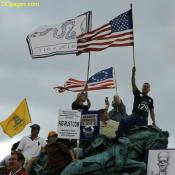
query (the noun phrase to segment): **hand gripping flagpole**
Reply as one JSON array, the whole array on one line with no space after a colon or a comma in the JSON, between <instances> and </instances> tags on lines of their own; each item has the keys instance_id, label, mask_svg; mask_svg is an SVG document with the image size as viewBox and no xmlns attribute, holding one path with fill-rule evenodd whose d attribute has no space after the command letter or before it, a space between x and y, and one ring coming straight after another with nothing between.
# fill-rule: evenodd
<instances>
[{"instance_id":1,"label":"hand gripping flagpole","mask_svg":"<svg viewBox=\"0 0 175 175\"><path fill-rule=\"evenodd\" d=\"M135 56L134 43L134 27L133 30L133 46L132 44L133 52L133 66L135 67L136 66L135 63ZM132 8L132 4L130 4L131 11L132 21L132 25L133 23L133 19Z\"/></svg>"}]
</instances>

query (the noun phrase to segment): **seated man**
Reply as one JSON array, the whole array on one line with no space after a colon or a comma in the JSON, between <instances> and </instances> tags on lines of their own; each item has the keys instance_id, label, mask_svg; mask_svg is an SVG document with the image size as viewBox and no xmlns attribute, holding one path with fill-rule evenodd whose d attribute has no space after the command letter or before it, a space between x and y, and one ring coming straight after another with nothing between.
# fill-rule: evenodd
<instances>
[{"instance_id":1,"label":"seated man","mask_svg":"<svg viewBox=\"0 0 175 175\"><path fill-rule=\"evenodd\" d=\"M116 137L116 132L118 128L119 122L117 122L113 120L109 119L109 118L108 114L107 109L103 109L99 110L100 112L100 134L105 136L110 139L112 139Z\"/></svg>"},{"instance_id":2,"label":"seated man","mask_svg":"<svg viewBox=\"0 0 175 175\"><path fill-rule=\"evenodd\" d=\"M48 133L48 142L45 148L46 154L48 155L48 159L44 167L44 170L43 175L56 175L61 174L61 172L72 160L69 148L64 144L62 142L58 142L61 140L58 140L57 133L53 131L52 131Z\"/></svg>"},{"instance_id":3,"label":"seated man","mask_svg":"<svg viewBox=\"0 0 175 175\"><path fill-rule=\"evenodd\" d=\"M126 116L126 108L121 99L118 95L115 95L113 98L112 105L113 109L110 111L109 112L109 118L118 122L121 122L119 121L123 118L122 117Z\"/></svg>"},{"instance_id":4,"label":"seated man","mask_svg":"<svg viewBox=\"0 0 175 175\"><path fill-rule=\"evenodd\" d=\"M9 168L10 172L9 175L26 175L28 174L24 171L23 167L25 160L24 156L22 156L24 155L20 153L16 151L15 153L14 151L9 159Z\"/></svg>"},{"instance_id":5,"label":"seated man","mask_svg":"<svg viewBox=\"0 0 175 175\"><path fill-rule=\"evenodd\" d=\"M124 117L120 122L118 129L117 138L123 136L123 135L127 129L131 128L133 126L143 126L148 125L148 117L150 111L151 118L153 123L151 124L154 126L156 126L155 119L154 107L152 98L148 96L148 94L150 90L150 84L148 83L144 83L142 87L142 92L139 91L136 85L135 80L135 75L136 69L137 68L133 67L132 72L132 76L131 80L132 82L132 86L134 97L134 102L133 107L132 114L129 116Z\"/></svg>"}]
</instances>

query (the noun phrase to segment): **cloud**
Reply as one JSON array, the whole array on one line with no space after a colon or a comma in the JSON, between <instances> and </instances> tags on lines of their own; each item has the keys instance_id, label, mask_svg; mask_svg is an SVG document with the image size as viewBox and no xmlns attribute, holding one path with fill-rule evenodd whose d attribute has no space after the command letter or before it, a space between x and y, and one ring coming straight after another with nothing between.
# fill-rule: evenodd
<instances>
[{"instance_id":1,"label":"cloud","mask_svg":"<svg viewBox=\"0 0 175 175\"><path fill-rule=\"evenodd\" d=\"M45 0L40 1L40 7L34 8L1 8L2 12L0 16L0 22L1 26L0 31L0 57L0 71L1 93L0 109L1 113L0 120L2 120L9 116L21 100L25 97L27 98L33 122L40 123L43 128L40 133L42 137L46 138L48 131L56 129L57 125L58 109L70 109L72 103L76 96L76 93L66 92L62 94L57 94L53 89L54 86L63 85L66 80L71 77L82 80L86 80L88 54L83 54L79 56L71 55L59 55L47 58L39 59L32 59L29 53L26 41L26 36L38 26L46 24L50 25L63 22L68 19L73 18L86 11L93 10L93 28L101 26L124 11L129 9L129 1L119 1L111 0L111 2L95 0L87 1L82 1L78 0L75 2L69 0L59 1L55 0L51 1ZM136 79L139 89L143 82L147 81L151 83L151 95L154 99L157 123L162 129L170 131L170 145L174 145L174 129L173 120L174 98L173 94L175 87L173 80L174 70L174 39L172 38L174 30L174 9L175 2L171 1L165 4L164 0L160 0L149 2L141 0L133 3L134 25L135 47L135 54L137 70L136 75ZM98 53L91 53L90 74L91 75L105 68L114 66L116 70L117 86L117 90L126 105L128 114L132 112L133 98L131 85L132 51L132 47L127 47L123 48L110 48ZM114 94L116 94L116 89L109 90L89 92L89 96L92 102L92 109L99 109L104 107L104 100L107 95L111 101ZM0 130L0 142L11 140ZM30 133L27 127L19 136L19 138Z\"/></svg>"}]
</instances>

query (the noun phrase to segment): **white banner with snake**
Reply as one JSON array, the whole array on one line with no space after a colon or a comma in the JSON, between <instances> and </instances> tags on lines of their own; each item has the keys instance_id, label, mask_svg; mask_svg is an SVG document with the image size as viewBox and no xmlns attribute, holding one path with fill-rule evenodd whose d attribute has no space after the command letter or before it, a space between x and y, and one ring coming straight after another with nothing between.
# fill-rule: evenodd
<instances>
[{"instance_id":1,"label":"white banner with snake","mask_svg":"<svg viewBox=\"0 0 175 175\"><path fill-rule=\"evenodd\" d=\"M35 30L27 36L27 40L30 52L32 58L39 58L51 56L56 55L69 54L76 53L77 51L77 36L80 36L79 35L87 32L90 31L91 27L91 15L93 14L89 11L73 19L68 20L60 24L58 24L51 26L45 25L41 26Z\"/></svg>"}]
</instances>

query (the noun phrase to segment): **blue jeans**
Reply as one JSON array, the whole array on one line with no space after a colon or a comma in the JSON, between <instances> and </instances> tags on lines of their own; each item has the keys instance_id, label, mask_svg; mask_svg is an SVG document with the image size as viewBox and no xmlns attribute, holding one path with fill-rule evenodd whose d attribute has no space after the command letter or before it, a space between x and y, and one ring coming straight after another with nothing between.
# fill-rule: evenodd
<instances>
[{"instance_id":1,"label":"blue jeans","mask_svg":"<svg viewBox=\"0 0 175 175\"><path fill-rule=\"evenodd\" d=\"M126 131L128 129L134 126L144 126L148 125L147 117L140 116L135 114L131 114L131 115L126 116L122 118L119 124L118 130L116 136L117 134L117 138L122 137L123 135Z\"/></svg>"}]
</instances>

